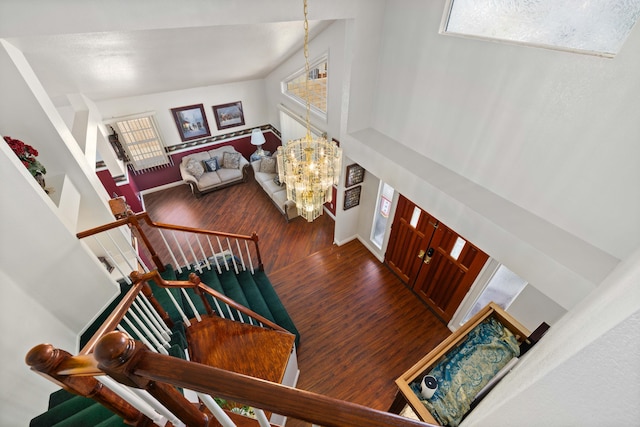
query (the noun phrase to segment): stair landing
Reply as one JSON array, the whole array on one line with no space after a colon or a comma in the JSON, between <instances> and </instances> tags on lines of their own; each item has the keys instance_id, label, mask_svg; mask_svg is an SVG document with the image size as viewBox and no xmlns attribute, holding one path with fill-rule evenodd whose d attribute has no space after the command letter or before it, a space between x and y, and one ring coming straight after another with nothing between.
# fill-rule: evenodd
<instances>
[{"instance_id":1,"label":"stair landing","mask_svg":"<svg viewBox=\"0 0 640 427\"><path fill-rule=\"evenodd\" d=\"M190 360L210 366L278 383L282 382L289 358L294 347L295 336L291 334L233 321L214 316L203 316L201 322L193 321L190 327L186 330Z\"/></svg>"}]
</instances>

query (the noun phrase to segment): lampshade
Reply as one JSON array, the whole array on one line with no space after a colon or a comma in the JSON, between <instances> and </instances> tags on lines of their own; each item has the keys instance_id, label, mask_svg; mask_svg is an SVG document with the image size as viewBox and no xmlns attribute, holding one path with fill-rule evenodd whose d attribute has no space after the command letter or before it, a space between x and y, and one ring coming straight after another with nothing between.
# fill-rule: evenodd
<instances>
[{"instance_id":1,"label":"lampshade","mask_svg":"<svg viewBox=\"0 0 640 427\"><path fill-rule=\"evenodd\" d=\"M259 146L265 143L265 138L260 128L255 128L252 130L251 137L251 143L252 145Z\"/></svg>"}]
</instances>

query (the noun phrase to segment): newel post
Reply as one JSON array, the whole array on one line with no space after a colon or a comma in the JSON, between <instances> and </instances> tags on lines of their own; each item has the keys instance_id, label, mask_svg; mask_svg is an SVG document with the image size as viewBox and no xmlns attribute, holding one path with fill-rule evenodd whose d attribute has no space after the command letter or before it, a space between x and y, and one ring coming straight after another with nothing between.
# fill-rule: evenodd
<instances>
[{"instance_id":1,"label":"newel post","mask_svg":"<svg viewBox=\"0 0 640 427\"><path fill-rule=\"evenodd\" d=\"M188 426L207 426L209 421L207 415L201 412L174 387L168 384L155 382L135 373L138 365L144 361L145 356L149 351L144 345L131 339L125 334L117 331L113 331L103 336L98 342L95 348L94 355L99 364L99 368L117 381L130 386L146 390L184 423ZM163 369L170 370L171 366L158 366L153 368L161 372Z\"/></svg>"},{"instance_id":2,"label":"newel post","mask_svg":"<svg viewBox=\"0 0 640 427\"><path fill-rule=\"evenodd\" d=\"M201 279L197 274L192 272L188 277L188 281L194 285L194 290L200 297L208 314L211 315L214 313L212 308L204 293L200 287Z\"/></svg>"},{"instance_id":3,"label":"newel post","mask_svg":"<svg viewBox=\"0 0 640 427\"><path fill-rule=\"evenodd\" d=\"M71 393L85 397L91 398L124 419L127 424L138 426L147 426L154 425L152 421L129 403L105 386L92 376L74 376L57 374L59 366L64 362L72 358L71 354L63 350L58 349L49 344L41 344L32 348L28 353L25 359L26 363L34 370Z\"/></svg>"},{"instance_id":4,"label":"newel post","mask_svg":"<svg viewBox=\"0 0 640 427\"><path fill-rule=\"evenodd\" d=\"M260 270L264 270L263 262L262 261L258 243L259 239L257 232L254 231L251 236L251 237L254 242L258 261L258 269Z\"/></svg>"},{"instance_id":5,"label":"newel post","mask_svg":"<svg viewBox=\"0 0 640 427\"><path fill-rule=\"evenodd\" d=\"M153 261L160 272L164 272L166 268L159 256L154 249L139 223L136 216L129 216L128 218L129 222L136 230L139 236L148 250L151 256Z\"/></svg>"}]
</instances>

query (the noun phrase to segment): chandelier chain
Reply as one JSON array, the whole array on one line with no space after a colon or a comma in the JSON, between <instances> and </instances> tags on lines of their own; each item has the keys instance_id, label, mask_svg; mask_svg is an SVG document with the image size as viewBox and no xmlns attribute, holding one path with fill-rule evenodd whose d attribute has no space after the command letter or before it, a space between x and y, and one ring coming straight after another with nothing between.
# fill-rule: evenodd
<instances>
[{"instance_id":1,"label":"chandelier chain","mask_svg":"<svg viewBox=\"0 0 640 427\"><path fill-rule=\"evenodd\" d=\"M307 0L304 0L304 47L305 69L305 82L306 116L307 135L307 139L311 140L310 119L310 105L309 82L310 67L309 62L308 41L309 35L308 12L308 7Z\"/></svg>"}]
</instances>

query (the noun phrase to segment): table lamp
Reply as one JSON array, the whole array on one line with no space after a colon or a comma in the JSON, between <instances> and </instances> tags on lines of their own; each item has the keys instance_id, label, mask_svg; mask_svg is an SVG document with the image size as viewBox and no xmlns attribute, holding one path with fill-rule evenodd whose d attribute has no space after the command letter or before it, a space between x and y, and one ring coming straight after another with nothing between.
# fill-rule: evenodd
<instances>
[{"instance_id":1,"label":"table lamp","mask_svg":"<svg viewBox=\"0 0 640 427\"><path fill-rule=\"evenodd\" d=\"M255 153L256 156L260 156L260 157L264 156L264 150L262 149L262 145L266 141L261 129L257 128L256 128L252 130L251 137L251 144L257 146L257 150Z\"/></svg>"}]
</instances>

